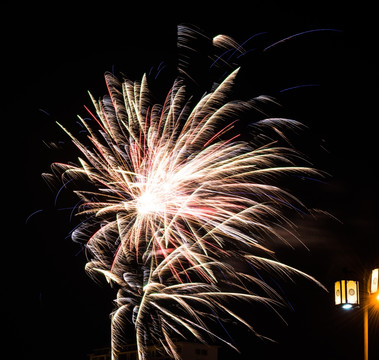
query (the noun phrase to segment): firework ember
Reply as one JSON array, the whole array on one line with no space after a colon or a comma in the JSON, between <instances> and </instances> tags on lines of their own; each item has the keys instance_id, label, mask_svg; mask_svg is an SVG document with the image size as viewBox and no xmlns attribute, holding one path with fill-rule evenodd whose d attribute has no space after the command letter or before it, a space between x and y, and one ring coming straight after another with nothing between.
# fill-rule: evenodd
<instances>
[{"instance_id":1,"label":"firework ember","mask_svg":"<svg viewBox=\"0 0 379 360\"><path fill-rule=\"evenodd\" d=\"M85 269L92 275L101 274L119 289L116 302L117 308L112 316L112 346L114 359L122 347L121 330L126 319L134 323L139 359L146 359L146 347L149 342L159 343L172 358L180 359L173 337L193 337L201 341L215 339L235 347L227 338L219 335L208 322L231 318L253 331L253 327L228 305L231 299L246 302L262 302L271 307L281 300L279 294L247 270L256 267L289 275L294 272L309 276L274 260L266 243L267 238L280 237L276 228L292 225L281 210L299 201L276 185L281 174L292 172L311 173L313 169L295 166L296 153L292 150L270 143L264 146L240 140L235 128L239 112L253 111L264 97L260 97L249 101L229 101L228 97L239 69L235 69L213 90L194 103L182 79L176 80L162 105L152 102L148 82L145 75L140 82L120 81L112 74L105 75L109 95L98 101L92 98L95 110L88 110L92 118L79 119L88 133L88 143L84 143L66 130L81 154L77 165L53 163L53 172L61 175L63 183L82 184L75 192L81 200L78 212L85 219L72 235L74 240L85 242L90 257ZM241 51L241 47L227 37L217 36L214 42L217 47ZM261 121L266 127L297 126L292 120L274 118ZM235 266L236 262L247 266Z\"/></svg>"}]
</instances>

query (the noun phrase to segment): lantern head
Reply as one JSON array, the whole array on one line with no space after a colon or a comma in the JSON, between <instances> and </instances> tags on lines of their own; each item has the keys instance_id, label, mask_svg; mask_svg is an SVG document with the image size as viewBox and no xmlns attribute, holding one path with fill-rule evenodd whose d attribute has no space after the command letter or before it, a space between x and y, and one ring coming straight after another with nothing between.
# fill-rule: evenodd
<instances>
[{"instance_id":1,"label":"lantern head","mask_svg":"<svg viewBox=\"0 0 379 360\"><path fill-rule=\"evenodd\" d=\"M342 307L344 309L351 309L359 306L359 282L354 280L341 280L335 282L335 305Z\"/></svg>"}]
</instances>

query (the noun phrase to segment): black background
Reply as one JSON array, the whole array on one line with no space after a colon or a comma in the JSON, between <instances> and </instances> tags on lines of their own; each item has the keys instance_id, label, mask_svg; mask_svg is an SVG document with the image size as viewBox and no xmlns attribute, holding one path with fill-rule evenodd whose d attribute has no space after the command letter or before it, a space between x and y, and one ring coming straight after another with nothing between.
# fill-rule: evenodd
<instances>
[{"instance_id":1,"label":"black background","mask_svg":"<svg viewBox=\"0 0 379 360\"><path fill-rule=\"evenodd\" d=\"M69 232L75 223L66 207L72 205L70 198L59 197L55 204L55 192L50 191L39 175L54 161L74 161L69 152L55 150L45 144L58 143L62 149L70 149L69 141L57 126L56 121L75 129L76 115L84 113L83 105L90 105L87 89L97 98L106 93L102 73L109 70L137 81L145 71L155 71L161 61L176 62L176 26L183 22L199 25L211 37L223 32L242 42L257 33L268 32L264 40L269 44L293 34L314 29L334 29L339 31L311 33L283 43L262 58L247 57L242 93L275 95L284 104L287 115L306 124L319 142L305 147L315 165L331 174L324 183L312 184L301 196L310 206L324 209L339 220L323 215L296 219L301 237L311 251L297 244L294 249L284 246L276 249L280 259L317 277L332 293L328 293L300 278L293 284L283 281L292 308L283 309L286 324L268 312L259 310L252 314L259 330L278 341L274 343L257 340L246 332L236 330L234 337L242 352L241 356L222 348L220 359L274 359L279 355L293 359L359 359L362 355L363 329L361 311L343 312L333 306L333 282L341 278L361 279L365 270L372 268L379 263L377 189L377 101L378 97L377 40L378 31L374 22L375 7L369 1L347 4L341 1L296 2L271 1L211 3L135 4L117 1L106 3L54 3L42 5L36 3L4 5L2 32L2 85L4 110L2 114L3 172L3 261L5 330L11 337L9 345L15 359L83 359L91 349L109 345L109 314L112 310L113 293L106 284L96 285L84 272L85 257L79 246L70 240ZM370 342L372 356L379 354L378 314L373 312L371 318ZM305 84L318 85L280 93L282 89Z\"/></svg>"}]
</instances>

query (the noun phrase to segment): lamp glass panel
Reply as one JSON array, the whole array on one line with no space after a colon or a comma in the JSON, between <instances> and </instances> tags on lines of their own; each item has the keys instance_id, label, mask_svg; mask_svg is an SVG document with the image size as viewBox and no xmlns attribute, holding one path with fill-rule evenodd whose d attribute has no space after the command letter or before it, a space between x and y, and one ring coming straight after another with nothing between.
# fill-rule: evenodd
<instances>
[{"instance_id":1,"label":"lamp glass panel","mask_svg":"<svg viewBox=\"0 0 379 360\"><path fill-rule=\"evenodd\" d=\"M336 282L335 283L335 303L336 305L340 305L342 301L341 298L341 283L342 282L338 281Z\"/></svg>"},{"instance_id":2,"label":"lamp glass panel","mask_svg":"<svg viewBox=\"0 0 379 360\"><path fill-rule=\"evenodd\" d=\"M343 280L341 282L341 301L342 303L346 303L346 282L347 281Z\"/></svg>"},{"instance_id":3,"label":"lamp glass panel","mask_svg":"<svg viewBox=\"0 0 379 360\"><path fill-rule=\"evenodd\" d=\"M346 282L346 292L347 300L346 302L350 304L359 304L359 285L358 281L354 281L350 280Z\"/></svg>"},{"instance_id":4,"label":"lamp glass panel","mask_svg":"<svg viewBox=\"0 0 379 360\"><path fill-rule=\"evenodd\" d=\"M372 272L371 277L370 292L372 293L376 293L378 290L378 285L379 269L374 269Z\"/></svg>"}]
</instances>

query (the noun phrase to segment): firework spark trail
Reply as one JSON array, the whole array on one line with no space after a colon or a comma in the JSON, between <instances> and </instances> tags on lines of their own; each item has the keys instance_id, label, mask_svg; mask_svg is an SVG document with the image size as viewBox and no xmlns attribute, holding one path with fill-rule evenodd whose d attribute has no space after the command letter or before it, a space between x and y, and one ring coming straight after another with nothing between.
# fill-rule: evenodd
<instances>
[{"instance_id":1,"label":"firework spark trail","mask_svg":"<svg viewBox=\"0 0 379 360\"><path fill-rule=\"evenodd\" d=\"M73 239L86 242L91 258L85 267L90 274L103 274L108 281L118 285L117 308L112 317L112 345L114 358L122 347L119 333L126 319L130 319L135 326L139 359L146 359L146 344L150 339L160 343L171 358L180 359L171 336L193 336L202 342L207 337L220 340L219 336L207 326L206 319L232 318L253 331L253 327L227 305L227 299L265 303L272 306L281 300L279 295L260 279L230 265L231 260L285 274L297 273L310 278L307 274L270 259L271 252L264 243L266 237L280 237L275 230L275 225L292 226L281 210L287 204L298 203L297 199L274 184L279 175L288 172L313 173L312 169L294 166L297 154L291 150L270 144L262 147L254 147L230 134L240 111L255 110L262 97L245 102L227 100L239 69L233 71L214 90L203 97L198 103L192 104L181 80L175 82L163 105L151 104L146 76L140 82L120 81L111 74L105 76L109 95L98 101L92 98L95 109L94 113L88 110L93 120L79 118L88 133L89 147L65 130L81 153L78 165L53 164L53 173L60 173L64 182L84 179L95 191L79 189L75 191L81 200L79 211L86 219L72 234ZM215 41L226 48L242 51L240 46L227 37L218 36ZM275 118L262 121L265 126L294 126L293 121ZM268 258L257 256L263 252L267 252ZM259 287L265 295L252 291ZM231 342L223 337L221 340L233 347Z\"/></svg>"}]
</instances>

